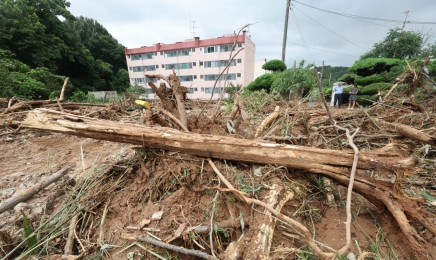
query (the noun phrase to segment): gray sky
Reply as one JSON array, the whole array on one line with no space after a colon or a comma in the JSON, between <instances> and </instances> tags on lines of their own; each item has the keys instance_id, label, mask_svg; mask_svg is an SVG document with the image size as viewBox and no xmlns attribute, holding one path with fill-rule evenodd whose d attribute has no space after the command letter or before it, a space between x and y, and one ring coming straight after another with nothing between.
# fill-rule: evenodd
<instances>
[{"instance_id":1,"label":"gray sky","mask_svg":"<svg viewBox=\"0 0 436 260\"><path fill-rule=\"evenodd\" d=\"M218 1L202 0L108 0L102 1L80 0L68 0L71 4L69 11L76 16L84 16L98 21L122 44L129 48L152 45L159 42L168 44L192 38L191 21L195 21L195 35L203 39L213 38L231 33L247 24L252 24L248 32L256 46L256 60L267 59L281 59L286 4L286 0L222 0ZM436 0L321 0L315 1L297 0L302 3L292 1L294 6L289 14L288 38L286 52L286 65L291 66L295 59L298 63L302 58L319 66L324 60L326 65L339 66L350 66L363 54L386 36L389 29L403 24L374 20L365 20L361 21L317 10L306 6L300 3L311 5L321 9L341 13L368 17L403 21L406 16L404 11L409 11L407 21L435 22ZM434 24L426 25L406 23L405 30L412 31L422 29L426 30L436 28ZM429 41L435 43L436 37ZM305 49L305 43L309 48Z\"/></svg>"}]
</instances>

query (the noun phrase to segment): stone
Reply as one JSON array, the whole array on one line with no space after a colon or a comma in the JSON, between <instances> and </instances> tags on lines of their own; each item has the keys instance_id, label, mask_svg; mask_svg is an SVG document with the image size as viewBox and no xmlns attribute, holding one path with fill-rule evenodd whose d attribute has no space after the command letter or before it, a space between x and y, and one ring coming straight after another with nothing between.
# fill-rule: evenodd
<instances>
[{"instance_id":1,"label":"stone","mask_svg":"<svg viewBox=\"0 0 436 260\"><path fill-rule=\"evenodd\" d=\"M20 203L19 202L16 206L15 204L14 210L16 213L20 213L21 210L26 210L30 208L28 204L23 202Z\"/></svg>"},{"instance_id":2,"label":"stone","mask_svg":"<svg viewBox=\"0 0 436 260\"><path fill-rule=\"evenodd\" d=\"M9 188L1 191L1 195L8 197L12 196L15 192L17 190L14 188Z\"/></svg>"},{"instance_id":3,"label":"stone","mask_svg":"<svg viewBox=\"0 0 436 260\"><path fill-rule=\"evenodd\" d=\"M43 207L37 206L33 208L32 208L30 212L31 215L40 215L42 214L44 210Z\"/></svg>"},{"instance_id":4,"label":"stone","mask_svg":"<svg viewBox=\"0 0 436 260\"><path fill-rule=\"evenodd\" d=\"M152 217L150 218L153 220L159 220L161 219L163 215L163 211L161 211L153 213Z\"/></svg>"}]
</instances>

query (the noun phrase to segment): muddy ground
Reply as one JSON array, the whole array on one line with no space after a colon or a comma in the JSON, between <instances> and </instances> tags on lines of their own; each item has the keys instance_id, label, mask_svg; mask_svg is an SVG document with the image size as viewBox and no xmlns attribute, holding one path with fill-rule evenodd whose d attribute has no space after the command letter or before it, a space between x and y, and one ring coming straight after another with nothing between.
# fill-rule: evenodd
<instances>
[{"instance_id":1,"label":"muddy ground","mask_svg":"<svg viewBox=\"0 0 436 260\"><path fill-rule=\"evenodd\" d=\"M57 183L49 186L32 199L0 215L0 230L8 234L10 242L15 245L24 237L22 226L23 216L27 216L35 227L44 222L44 218L53 214L69 201L79 185L90 176L98 176L99 182L91 188L80 202L89 208L82 211L76 231L79 239L75 244L73 254L88 259L158 259L154 253L166 259L194 259L198 258L139 242L146 250L129 240L125 236L147 234L163 240L171 238L182 225L186 225L188 231L170 241L174 245L210 252L210 232L195 231L194 227L210 227L211 212L214 220L213 244L214 250L222 255L232 241L241 241L247 245L256 237L265 221L263 208L238 201L231 193L222 192L216 197L217 176L204 158L180 153L65 135L57 133L23 129L17 134L0 136L0 203L68 165L73 165L67 176ZM280 212L302 222L313 234L316 240L335 249L343 247L345 239L345 207L346 189L317 175L295 171L274 165L250 165L233 161L213 160L218 168L234 187L262 201L273 185L278 183L295 194L284 206ZM412 252L398 226L390 214L377 208L357 193L352 200L352 240L350 251L357 255L361 252L369 252L379 259L412 259ZM270 259L312 259L310 249L300 241L298 232L281 222L277 222L272 242ZM289 130L292 136L299 136L307 133L307 125L329 120L321 104L310 104L310 113L303 107L303 116ZM206 116L196 125L191 122L190 127L193 132L227 136L225 123L216 124ZM55 238L46 242L45 254L40 252L38 258L48 255L55 257L63 254L68 228ZM244 138L251 138L263 116L258 116L249 126L241 120L235 122L235 130ZM272 111L276 105L292 108L295 104L287 104L281 101L267 105L266 111ZM422 230L417 231L435 246L436 238ZM346 117L354 111L332 110L333 115ZM153 219L153 214L163 211L162 218ZM406 116L403 120L414 120Z\"/></svg>"}]
</instances>

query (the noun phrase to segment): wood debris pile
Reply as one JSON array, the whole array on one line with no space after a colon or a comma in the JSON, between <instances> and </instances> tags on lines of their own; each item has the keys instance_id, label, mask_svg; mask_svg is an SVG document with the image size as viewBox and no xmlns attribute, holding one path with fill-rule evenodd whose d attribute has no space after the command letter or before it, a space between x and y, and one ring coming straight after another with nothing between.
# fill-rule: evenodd
<instances>
[{"instance_id":1,"label":"wood debris pile","mask_svg":"<svg viewBox=\"0 0 436 260\"><path fill-rule=\"evenodd\" d=\"M379 228L391 228L397 232L396 243L388 249L406 258L436 258L436 208L433 194L436 148L436 109L432 85L427 85L422 72L413 70L399 77L399 83L409 83L402 93L392 88L383 103L351 110L340 109L326 110L323 103L306 103L273 99L273 95L267 95L257 100L236 92L231 112L227 116L219 104L202 104L186 100L186 88L181 86L174 71L170 76L146 75L163 81L159 88L149 82L159 98L149 109L128 111L132 104L124 101L103 106L62 103L58 101L21 104L11 102L4 110L0 120L5 122L2 135L16 135L20 129L34 129L135 145L134 154L119 160L104 170L94 170L65 189L70 199L59 203L68 206L47 210L47 217L59 220L55 222L31 219L40 225L39 240L45 242L25 248L23 241L4 231L2 240L12 242L13 247L2 246L4 255L35 254L73 254L80 257L95 254L114 258L120 255L141 256L147 259L168 259L168 251L182 259L278 259L312 255L325 260L353 253L364 259L388 256L371 250L372 244L355 244L359 231L353 223L365 216L360 214L360 206L387 219L393 227L377 224ZM322 216L335 207L334 211L343 211L340 227L342 240L333 244L318 240L314 233L323 233L322 229L314 230L317 222L336 221ZM416 92L427 93L427 98L417 101ZM375 238L376 234L369 234L367 239Z\"/></svg>"}]
</instances>

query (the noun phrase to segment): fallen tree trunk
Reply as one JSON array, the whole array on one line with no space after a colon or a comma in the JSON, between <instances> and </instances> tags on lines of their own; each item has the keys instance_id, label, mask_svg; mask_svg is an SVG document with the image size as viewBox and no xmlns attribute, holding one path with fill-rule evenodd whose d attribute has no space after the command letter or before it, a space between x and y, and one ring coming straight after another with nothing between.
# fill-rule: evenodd
<instances>
[{"instance_id":1,"label":"fallen tree trunk","mask_svg":"<svg viewBox=\"0 0 436 260\"><path fill-rule=\"evenodd\" d=\"M352 167L353 153L349 151L330 150L301 146L268 143L258 140L248 140L229 137L206 135L183 132L177 130L164 128L155 128L129 123L120 123L104 120L97 120L45 109L36 109L31 111L21 125L23 127L52 131L72 135L104 140L142 145L149 147L182 152L205 157L216 158L264 164L275 164L316 173L327 171L334 173L341 172L338 167ZM390 173L394 171L409 170L411 164L404 164L404 159L397 154L381 154L362 153L357 168L374 170L380 173Z\"/></svg>"},{"instance_id":2,"label":"fallen tree trunk","mask_svg":"<svg viewBox=\"0 0 436 260\"><path fill-rule=\"evenodd\" d=\"M379 119L375 119L375 121L379 123L388 127L391 131L395 131L402 135L411 139L419 141L427 144L434 145L436 144L436 138L430 135L407 125L395 123L390 123Z\"/></svg>"},{"instance_id":3,"label":"fallen tree trunk","mask_svg":"<svg viewBox=\"0 0 436 260\"><path fill-rule=\"evenodd\" d=\"M33 186L25 190L18 196L8 199L1 204L0 205L0 213L4 213L3 212L12 208L19 203L28 200L40 191L52 183L58 180L66 173L67 173L70 168L71 167L68 167L63 169L51 176L45 180L36 184Z\"/></svg>"}]
</instances>

